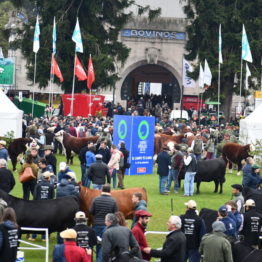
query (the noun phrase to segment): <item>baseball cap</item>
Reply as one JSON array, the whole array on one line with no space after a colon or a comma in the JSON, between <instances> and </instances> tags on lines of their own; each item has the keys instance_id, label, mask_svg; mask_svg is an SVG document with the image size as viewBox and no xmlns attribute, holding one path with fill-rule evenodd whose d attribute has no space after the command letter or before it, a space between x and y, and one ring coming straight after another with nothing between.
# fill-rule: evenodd
<instances>
[{"instance_id":1,"label":"baseball cap","mask_svg":"<svg viewBox=\"0 0 262 262\"><path fill-rule=\"evenodd\" d=\"M80 211L78 211L75 215L75 219L86 219L86 216L84 212Z\"/></svg>"},{"instance_id":2,"label":"baseball cap","mask_svg":"<svg viewBox=\"0 0 262 262\"><path fill-rule=\"evenodd\" d=\"M251 167L254 169L259 169L260 168L259 165L255 164Z\"/></svg>"},{"instance_id":3,"label":"baseball cap","mask_svg":"<svg viewBox=\"0 0 262 262\"><path fill-rule=\"evenodd\" d=\"M104 157L100 154L97 154L95 155L96 159L102 159Z\"/></svg>"},{"instance_id":4,"label":"baseball cap","mask_svg":"<svg viewBox=\"0 0 262 262\"><path fill-rule=\"evenodd\" d=\"M240 191L241 193L243 189L242 185L238 184L234 184L232 185L231 186L231 187Z\"/></svg>"},{"instance_id":5,"label":"baseball cap","mask_svg":"<svg viewBox=\"0 0 262 262\"><path fill-rule=\"evenodd\" d=\"M251 206L255 207L255 205L256 205L254 200L253 199L250 199L246 200L246 201L244 205L245 206Z\"/></svg>"},{"instance_id":6,"label":"baseball cap","mask_svg":"<svg viewBox=\"0 0 262 262\"><path fill-rule=\"evenodd\" d=\"M220 207L218 211L223 213L227 212L227 207L224 205Z\"/></svg>"},{"instance_id":7,"label":"baseball cap","mask_svg":"<svg viewBox=\"0 0 262 262\"><path fill-rule=\"evenodd\" d=\"M48 178L52 176L54 174L48 171L47 171L43 173L43 177L46 178Z\"/></svg>"},{"instance_id":8,"label":"baseball cap","mask_svg":"<svg viewBox=\"0 0 262 262\"><path fill-rule=\"evenodd\" d=\"M152 217L152 214L145 210L139 210L135 212L135 216L140 217L146 216L147 217Z\"/></svg>"},{"instance_id":9,"label":"baseball cap","mask_svg":"<svg viewBox=\"0 0 262 262\"><path fill-rule=\"evenodd\" d=\"M184 203L188 208L196 208L197 205L195 201L193 200L189 200L188 202Z\"/></svg>"},{"instance_id":10,"label":"baseball cap","mask_svg":"<svg viewBox=\"0 0 262 262\"><path fill-rule=\"evenodd\" d=\"M65 170L67 168L67 164L65 162L61 162L59 166L59 170Z\"/></svg>"}]
</instances>

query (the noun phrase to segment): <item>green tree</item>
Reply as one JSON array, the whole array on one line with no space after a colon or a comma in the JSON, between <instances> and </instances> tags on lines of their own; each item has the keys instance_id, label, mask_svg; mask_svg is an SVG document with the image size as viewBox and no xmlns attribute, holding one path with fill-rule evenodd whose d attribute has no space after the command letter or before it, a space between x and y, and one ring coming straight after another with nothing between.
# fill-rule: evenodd
<instances>
[{"instance_id":1,"label":"green tree","mask_svg":"<svg viewBox=\"0 0 262 262\"><path fill-rule=\"evenodd\" d=\"M213 99L217 99L218 51L218 36L219 24L222 24L222 51L224 63L221 66L221 97L224 104L225 113L227 118L230 116L233 93L239 94L239 83L234 89L234 75L236 72L240 79L241 49L242 27L244 23L246 30L253 58L253 63L249 65L253 77L260 78L262 46L262 15L261 17L262 4L262 0L245 1L247 0L188 0L184 10L190 23L187 28L188 38L186 49L187 53L186 58L191 61L197 58L203 64L204 59L207 59L213 75L213 81L212 85L204 95ZM195 68L194 77L198 78L199 66ZM247 92L242 88L242 94Z\"/></svg>"},{"instance_id":2,"label":"green tree","mask_svg":"<svg viewBox=\"0 0 262 262\"><path fill-rule=\"evenodd\" d=\"M75 44L72 40L72 36L76 21L78 16L84 48L84 54L77 54L85 69L87 68L89 54L92 54L92 58L95 71L96 79L94 86L102 88L114 85L118 78L115 66L118 63L123 64L126 60L129 53L129 49L119 41L119 33L132 14L124 11L129 7L135 3L135 1L127 0L61 0L57 1L49 0L26 0L31 2L31 9L28 16L29 23L24 26L23 32L20 32L23 36L20 44L22 51L28 62L28 75L29 79L33 80L34 54L32 51L33 42L32 42L36 17L37 12L40 16L40 48L37 57L37 71L36 80L41 87L47 87L50 76L50 64L52 48L52 29L54 16L56 17L57 25L57 51L56 58L64 77L64 81L62 87L66 93L70 93L72 89L73 67ZM144 7L139 6L139 14L146 13L152 18L160 13L159 9L155 10L151 10L148 6ZM86 89L86 81L80 82L76 80L75 92L79 92ZM12 0L16 7L23 7L23 1L17 0ZM54 80L58 83L58 79Z\"/></svg>"}]
</instances>

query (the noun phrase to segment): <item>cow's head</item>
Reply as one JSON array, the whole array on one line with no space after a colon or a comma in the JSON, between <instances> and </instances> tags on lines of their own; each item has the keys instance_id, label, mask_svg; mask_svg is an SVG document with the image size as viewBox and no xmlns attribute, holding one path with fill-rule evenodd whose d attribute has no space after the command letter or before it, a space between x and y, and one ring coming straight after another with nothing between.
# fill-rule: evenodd
<instances>
[{"instance_id":1,"label":"cow's head","mask_svg":"<svg viewBox=\"0 0 262 262\"><path fill-rule=\"evenodd\" d=\"M55 139L62 144L63 144L63 134L66 132L63 130L61 130L56 133L55 134Z\"/></svg>"},{"instance_id":2,"label":"cow's head","mask_svg":"<svg viewBox=\"0 0 262 262\"><path fill-rule=\"evenodd\" d=\"M175 143L173 141L169 141L167 144L167 146L172 153L174 150Z\"/></svg>"},{"instance_id":3,"label":"cow's head","mask_svg":"<svg viewBox=\"0 0 262 262\"><path fill-rule=\"evenodd\" d=\"M249 145L249 150L250 152L254 152L256 149L254 145L252 144Z\"/></svg>"}]
</instances>

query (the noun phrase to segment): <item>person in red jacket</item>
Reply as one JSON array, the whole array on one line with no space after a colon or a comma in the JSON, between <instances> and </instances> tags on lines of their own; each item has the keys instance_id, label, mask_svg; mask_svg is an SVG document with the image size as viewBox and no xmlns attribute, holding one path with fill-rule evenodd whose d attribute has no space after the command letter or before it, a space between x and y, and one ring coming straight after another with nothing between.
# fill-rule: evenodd
<instances>
[{"instance_id":1,"label":"person in red jacket","mask_svg":"<svg viewBox=\"0 0 262 262\"><path fill-rule=\"evenodd\" d=\"M135 212L135 215L138 219L136 224L135 225L131 230L138 243L144 260L150 261L151 257L147 254L143 252L143 249L149 246L148 245L146 238L144 234L148 223L150 221L150 217L152 216L148 211L144 210L140 210Z\"/></svg>"},{"instance_id":2,"label":"person in red jacket","mask_svg":"<svg viewBox=\"0 0 262 262\"><path fill-rule=\"evenodd\" d=\"M60 244L56 245L53 254L53 262L58 262L62 261L71 262L91 262L91 253L90 253L85 249L78 246L77 246L76 242L77 234L75 230L73 229L68 229L61 232L60 235L64 240L64 244Z\"/></svg>"}]
</instances>

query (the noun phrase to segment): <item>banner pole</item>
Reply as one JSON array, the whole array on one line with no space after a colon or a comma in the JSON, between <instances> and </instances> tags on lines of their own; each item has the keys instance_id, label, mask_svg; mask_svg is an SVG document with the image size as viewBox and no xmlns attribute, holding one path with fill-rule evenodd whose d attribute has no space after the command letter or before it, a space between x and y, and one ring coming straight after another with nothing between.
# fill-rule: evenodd
<instances>
[{"instance_id":1,"label":"banner pole","mask_svg":"<svg viewBox=\"0 0 262 262\"><path fill-rule=\"evenodd\" d=\"M219 123L220 111L220 61L218 64L218 124L221 124Z\"/></svg>"},{"instance_id":2,"label":"banner pole","mask_svg":"<svg viewBox=\"0 0 262 262\"><path fill-rule=\"evenodd\" d=\"M34 117L34 107L35 93L35 89L36 75L36 69L37 57L37 53L35 53L35 58L34 71L34 75L33 86L33 90L32 101L33 99L32 104L32 117Z\"/></svg>"},{"instance_id":3,"label":"banner pole","mask_svg":"<svg viewBox=\"0 0 262 262\"><path fill-rule=\"evenodd\" d=\"M240 95L239 93L240 96L239 107L242 113L242 104L241 101L242 103L241 98L242 93L241 95L242 87L242 81L243 67L243 60L241 56L241 68L240 83Z\"/></svg>"},{"instance_id":4,"label":"banner pole","mask_svg":"<svg viewBox=\"0 0 262 262\"><path fill-rule=\"evenodd\" d=\"M76 53L75 51L74 63L73 82L72 89L71 100L70 111L70 115L73 116L73 111L74 101L74 97L75 81L75 73L76 57Z\"/></svg>"}]
</instances>

